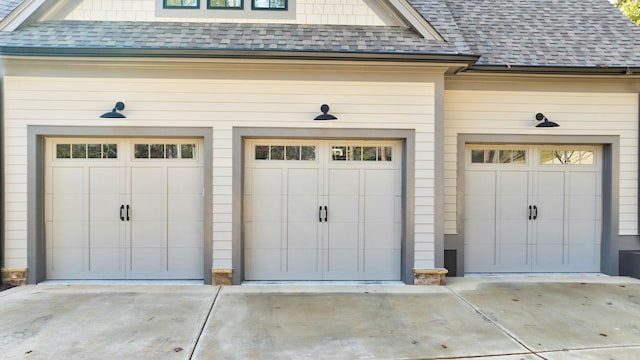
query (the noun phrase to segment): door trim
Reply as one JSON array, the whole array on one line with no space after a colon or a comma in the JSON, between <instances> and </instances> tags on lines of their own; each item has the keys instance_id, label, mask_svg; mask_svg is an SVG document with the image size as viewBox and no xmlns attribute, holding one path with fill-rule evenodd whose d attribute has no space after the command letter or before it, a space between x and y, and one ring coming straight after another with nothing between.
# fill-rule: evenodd
<instances>
[{"instance_id":1,"label":"door trim","mask_svg":"<svg viewBox=\"0 0 640 360\"><path fill-rule=\"evenodd\" d=\"M46 265L44 229L44 177L45 137L52 137L150 138L199 138L203 140L204 164L204 177L203 182L205 190L204 205L204 228L203 275L205 284L212 284L211 272L213 239L212 225L212 189L213 181L212 177L213 155L213 128L205 127L157 127L117 126L113 127L77 126L32 126L27 126L27 171L28 175L27 184L27 244L28 284L34 284L46 280Z\"/></svg>"},{"instance_id":2,"label":"door trim","mask_svg":"<svg viewBox=\"0 0 640 360\"><path fill-rule=\"evenodd\" d=\"M415 130L405 129L370 129L334 128L330 129L314 128L277 128L233 127L233 188L232 192L233 214L232 243L232 265L233 269L232 280L234 285L240 285L244 279L244 237L242 232L243 212L243 197L245 146L245 140L258 138L267 139L317 139L390 140L401 141L403 154L402 163L402 213L403 217L401 241L401 280L407 284L413 284L414 245L415 223L414 217L415 191Z\"/></svg>"},{"instance_id":3,"label":"door trim","mask_svg":"<svg viewBox=\"0 0 640 360\"><path fill-rule=\"evenodd\" d=\"M602 209L602 227L600 272L609 275L618 275L619 249L619 157L620 141L619 136L577 135L543 135L489 134L467 134L459 133L457 139L457 235L453 245L448 248L457 250L457 274L464 274L464 231L465 227L464 220L465 210L464 197L465 181L466 149L467 145L476 144L516 144L539 145L569 144L574 145L602 145L602 196L603 200Z\"/></svg>"}]
</instances>

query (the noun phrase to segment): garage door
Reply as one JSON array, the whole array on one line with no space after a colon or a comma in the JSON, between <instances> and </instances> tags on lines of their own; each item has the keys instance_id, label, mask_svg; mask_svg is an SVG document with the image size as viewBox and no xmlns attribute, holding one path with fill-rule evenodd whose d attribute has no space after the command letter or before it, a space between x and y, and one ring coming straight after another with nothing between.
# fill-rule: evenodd
<instances>
[{"instance_id":1,"label":"garage door","mask_svg":"<svg viewBox=\"0 0 640 360\"><path fill-rule=\"evenodd\" d=\"M397 142L252 140L246 143L243 226L244 230L245 280L399 280L401 263L401 146Z\"/></svg>"},{"instance_id":2,"label":"garage door","mask_svg":"<svg viewBox=\"0 0 640 360\"><path fill-rule=\"evenodd\" d=\"M600 272L600 246L602 226L602 152L601 147L507 145L509 146L470 146L466 148L465 197L465 272Z\"/></svg>"},{"instance_id":3,"label":"garage door","mask_svg":"<svg viewBox=\"0 0 640 360\"><path fill-rule=\"evenodd\" d=\"M52 139L46 140L45 181L45 216L47 279L203 279L203 166L201 141L192 139L177 140L173 139Z\"/></svg>"}]
</instances>

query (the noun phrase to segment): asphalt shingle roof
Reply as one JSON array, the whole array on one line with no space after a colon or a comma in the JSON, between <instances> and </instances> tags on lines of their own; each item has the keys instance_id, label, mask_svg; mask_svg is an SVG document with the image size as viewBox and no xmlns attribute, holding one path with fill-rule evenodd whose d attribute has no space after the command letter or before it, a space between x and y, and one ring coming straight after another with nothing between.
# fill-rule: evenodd
<instances>
[{"instance_id":1,"label":"asphalt shingle roof","mask_svg":"<svg viewBox=\"0 0 640 360\"><path fill-rule=\"evenodd\" d=\"M413 31L400 27L275 24L139 22L52 21L31 25L13 33L0 35L0 42L3 46L92 49L116 48L125 49L183 49L206 50L254 50L325 52L411 54L455 54L459 51L455 44L424 39Z\"/></svg>"},{"instance_id":2,"label":"asphalt shingle roof","mask_svg":"<svg viewBox=\"0 0 640 360\"><path fill-rule=\"evenodd\" d=\"M624 16L607 0L581 0L577 1L557 0L446 0L448 5L465 39L471 43L472 51L482 55L477 65L552 66L583 67L609 67L640 66L640 27L636 26Z\"/></svg>"},{"instance_id":3,"label":"asphalt shingle roof","mask_svg":"<svg viewBox=\"0 0 640 360\"><path fill-rule=\"evenodd\" d=\"M474 66L570 67L575 68L640 67L640 29L623 16L608 0L407 0L444 38L446 42L424 39L412 30L400 27L329 25L149 22L81 21L46 21L26 26L15 31L0 34L0 52L11 48L24 50L39 49L115 50L142 49L178 51L183 50L210 51L250 51L414 55L482 55ZM0 15L8 8L21 0L4 0L0 6Z\"/></svg>"},{"instance_id":4,"label":"asphalt shingle roof","mask_svg":"<svg viewBox=\"0 0 640 360\"><path fill-rule=\"evenodd\" d=\"M1 1L0 2L0 21L4 20L19 4L23 2L23 0L3 0Z\"/></svg>"}]
</instances>

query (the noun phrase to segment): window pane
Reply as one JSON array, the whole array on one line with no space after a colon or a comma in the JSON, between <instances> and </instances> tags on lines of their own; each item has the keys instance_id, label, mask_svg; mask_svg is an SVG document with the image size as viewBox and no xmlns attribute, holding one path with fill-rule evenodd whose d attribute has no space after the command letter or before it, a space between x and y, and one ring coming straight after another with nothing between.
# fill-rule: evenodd
<instances>
[{"instance_id":1,"label":"window pane","mask_svg":"<svg viewBox=\"0 0 640 360\"><path fill-rule=\"evenodd\" d=\"M315 156L316 150L315 146L302 146L301 149L301 159L304 160L315 160Z\"/></svg>"},{"instance_id":2,"label":"window pane","mask_svg":"<svg viewBox=\"0 0 640 360\"><path fill-rule=\"evenodd\" d=\"M56 158L60 159L65 158L71 158L71 145L69 144L57 144L56 147Z\"/></svg>"},{"instance_id":3,"label":"window pane","mask_svg":"<svg viewBox=\"0 0 640 360\"><path fill-rule=\"evenodd\" d=\"M87 146L88 158L101 158L102 156L102 149L101 144L88 144Z\"/></svg>"},{"instance_id":4,"label":"window pane","mask_svg":"<svg viewBox=\"0 0 640 360\"><path fill-rule=\"evenodd\" d=\"M364 147L363 150L363 161L376 161L377 159L377 147Z\"/></svg>"},{"instance_id":5,"label":"window pane","mask_svg":"<svg viewBox=\"0 0 640 360\"><path fill-rule=\"evenodd\" d=\"M512 161L512 157L513 151L511 150L500 150L499 153L499 163L511 163Z\"/></svg>"},{"instance_id":6,"label":"window pane","mask_svg":"<svg viewBox=\"0 0 640 360\"><path fill-rule=\"evenodd\" d=\"M86 158L86 145L84 144L72 144L72 158Z\"/></svg>"},{"instance_id":7,"label":"window pane","mask_svg":"<svg viewBox=\"0 0 640 360\"><path fill-rule=\"evenodd\" d=\"M103 150L103 158L117 158L117 144L102 144Z\"/></svg>"},{"instance_id":8,"label":"window pane","mask_svg":"<svg viewBox=\"0 0 640 360\"><path fill-rule=\"evenodd\" d=\"M252 0L253 2L253 7L257 9L286 9L287 4L286 0Z\"/></svg>"},{"instance_id":9,"label":"window pane","mask_svg":"<svg viewBox=\"0 0 640 360\"><path fill-rule=\"evenodd\" d=\"M333 146L332 149L332 159L334 160L343 161L347 159L347 147L345 146Z\"/></svg>"},{"instance_id":10,"label":"window pane","mask_svg":"<svg viewBox=\"0 0 640 360\"><path fill-rule=\"evenodd\" d=\"M271 146L270 153L270 159L273 160L284 160L284 146Z\"/></svg>"},{"instance_id":11,"label":"window pane","mask_svg":"<svg viewBox=\"0 0 640 360\"><path fill-rule=\"evenodd\" d=\"M268 160L269 158L269 146L255 146L255 159L258 160Z\"/></svg>"},{"instance_id":12,"label":"window pane","mask_svg":"<svg viewBox=\"0 0 640 360\"><path fill-rule=\"evenodd\" d=\"M513 156L512 160L514 164L525 164L526 162L526 151L524 150L514 150L513 152Z\"/></svg>"},{"instance_id":13,"label":"window pane","mask_svg":"<svg viewBox=\"0 0 640 360\"><path fill-rule=\"evenodd\" d=\"M212 8L241 8L242 6L241 0L209 0L209 7Z\"/></svg>"},{"instance_id":14,"label":"window pane","mask_svg":"<svg viewBox=\"0 0 640 360\"><path fill-rule=\"evenodd\" d=\"M499 153L499 151L495 150L485 150L485 157L484 162L487 163L498 163L499 157L498 159Z\"/></svg>"},{"instance_id":15,"label":"window pane","mask_svg":"<svg viewBox=\"0 0 640 360\"><path fill-rule=\"evenodd\" d=\"M134 149L134 157L137 158L149 158L149 145L147 144L135 144Z\"/></svg>"},{"instance_id":16,"label":"window pane","mask_svg":"<svg viewBox=\"0 0 640 360\"><path fill-rule=\"evenodd\" d=\"M153 158L163 158L165 157L164 150L164 144L151 144L150 147L150 157Z\"/></svg>"},{"instance_id":17,"label":"window pane","mask_svg":"<svg viewBox=\"0 0 640 360\"><path fill-rule=\"evenodd\" d=\"M300 146L286 146L286 160L299 160L300 158Z\"/></svg>"},{"instance_id":18,"label":"window pane","mask_svg":"<svg viewBox=\"0 0 640 360\"><path fill-rule=\"evenodd\" d=\"M471 162L475 164L480 164L484 163L484 150L472 150L471 153Z\"/></svg>"},{"instance_id":19,"label":"window pane","mask_svg":"<svg viewBox=\"0 0 640 360\"><path fill-rule=\"evenodd\" d=\"M568 150L570 151L565 151L565 163L568 164L576 164L580 163L580 151Z\"/></svg>"},{"instance_id":20,"label":"window pane","mask_svg":"<svg viewBox=\"0 0 640 360\"><path fill-rule=\"evenodd\" d=\"M194 144L181 144L181 158L184 159L194 159L195 157L196 145Z\"/></svg>"},{"instance_id":21,"label":"window pane","mask_svg":"<svg viewBox=\"0 0 640 360\"><path fill-rule=\"evenodd\" d=\"M590 165L594 164L593 153L592 151L581 151L581 158L580 162L581 164Z\"/></svg>"},{"instance_id":22,"label":"window pane","mask_svg":"<svg viewBox=\"0 0 640 360\"><path fill-rule=\"evenodd\" d=\"M379 147L378 150L378 160L381 161L392 161L392 147Z\"/></svg>"},{"instance_id":23,"label":"window pane","mask_svg":"<svg viewBox=\"0 0 640 360\"><path fill-rule=\"evenodd\" d=\"M178 157L178 145L176 144L166 144L165 147L166 154L166 158L171 159L177 159Z\"/></svg>"},{"instance_id":24,"label":"window pane","mask_svg":"<svg viewBox=\"0 0 640 360\"><path fill-rule=\"evenodd\" d=\"M179 7L190 8L197 8L198 6L198 0L164 0L164 6L167 7L176 7L181 8Z\"/></svg>"}]
</instances>

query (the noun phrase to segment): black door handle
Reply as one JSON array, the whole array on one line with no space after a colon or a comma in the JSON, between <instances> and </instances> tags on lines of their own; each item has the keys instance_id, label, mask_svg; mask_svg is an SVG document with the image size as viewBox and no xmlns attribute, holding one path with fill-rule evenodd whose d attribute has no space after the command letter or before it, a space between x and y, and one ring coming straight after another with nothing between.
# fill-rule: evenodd
<instances>
[{"instance_id":1,"label":"black door handle","mask_svg":"<svg viewBox=\"0 0 640 360\"><path fill-rule=\"evenodd\" d=\"M534 204L533 208L534 212L533 217L534 220L537 219L538 213L537 205L536 207Z\"/></svg>"},{"instance_id":2,"label":"black door handle","mask_svg":"<svg viewBox=\"0 0 640 360\"><path fill-rule=\"evenodd\" d=\"M123 212L124 208L124 205L121 205L120 210L120 220L123 221L125 220Z\"/></svg>"},{"instance_id":3,"label":"black door handle","mask_svg":"<svg viewBox=\"0 0 640 360\"><path fill-rule=\"evenodd\" d=\"M532 207L530 204L528 207L529 212L528 215L528 219L531 220L532 218Z\"/></svg>"},{"instance_id":4,"label":"black door handle","mask_svg":"<svg viewBox=\"0 0 640 360\"><path fill-rule=\"evenodd\" d=\"M326 205L324 207L325 212L325 216L324 221L327 222L328 222L328 209Z\"/></svg>"},{"instance_id":5,"label":"black door handle","mask_svg":"<svg viewBox=\"0 0 640 360\"><path fill-rule=\"evenodd\" d=\"M130 205L127 205L126 208L126 220L129 221L130 219Z\"/></svg>"},{"instance_id":6,"label":"black door handle","mask_svg":"<svg viewBox=\"0 0 640 360\"><path fill-rule=\"evenodd\" d=\"M319 222L322 222L322 206L319 206L319 212L318 214L319 218Z\"/></svg>"}]
</instances>

